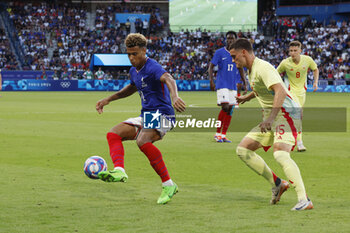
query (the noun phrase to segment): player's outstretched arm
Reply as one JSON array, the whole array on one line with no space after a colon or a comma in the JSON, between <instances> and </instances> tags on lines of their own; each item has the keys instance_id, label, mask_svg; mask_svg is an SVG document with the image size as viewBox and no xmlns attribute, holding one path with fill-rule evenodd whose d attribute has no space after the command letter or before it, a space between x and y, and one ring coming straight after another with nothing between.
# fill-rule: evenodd
<instances>
[{"instance_id":1,"label":"player's outstretched arm","mask_svg":"<svg viewBox=\"0 0 350 233\"><path fill-rule=\"evenodd\" d=\"M185 111L186 105L184 101L178 96L178 93L176 83L175 81L169 73L164 73L160 78L160 80L161 82L166 84L170 92L170 94L174 108L179 112L181 112Z\"/></svg>"},{"instance_id":2,"label":"player's outstretched arm","mask_svg":"<svg viewBox=\"0 0 350 233\"><path fill-rule=\"evenodd\" d=\"M313 92L317 91L318 87L319 74L319 70L317 67L313 72L314 79L313 86Z\"/></svg>"},{"instance_id":3,"label":"player's outstretched arm","mask_svg":"<svg viewBox=\"0 0 350 233\"><path fill-rule=\"evenodd\" d=\"M213 92L215 89L215 84L213 78L213 74L214 64L210 62L208 71L209 75L210 83L210 88Z\"/></svg>"},{"instance_id":4,"label":"player's outstretched arm","mask_svg":"<svg viewBox=\"0 0 350 233\"><path fill-rule=\"evenodd\" d=\"M242 96L238 96L236 97L237 103L241 104L245 104L243 103L247 102L256 97L254 92L252 92L250 93Z\"/></svg>"},{"instance_id":5,"label":"player's outstretched arm","mask_svg":"<svg viewBox=\"0 0 350 233\"><path fill-rule=\"evenodd\" d=\"M109 104L112 101L123 98L127 97L133 94L137 91L137 89L135 85L129 84L121 90L110 96L98 101L96 104L96 109L99 114L103 113L103 108L104 106Z\"/></svg>"}]
</instances>

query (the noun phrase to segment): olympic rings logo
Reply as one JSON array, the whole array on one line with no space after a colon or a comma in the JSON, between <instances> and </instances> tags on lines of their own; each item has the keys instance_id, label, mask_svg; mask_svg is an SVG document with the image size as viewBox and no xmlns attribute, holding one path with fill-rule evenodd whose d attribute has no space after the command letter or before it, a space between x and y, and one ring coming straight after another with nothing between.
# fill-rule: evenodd
<instances>
[{"instance_id":1,"label":"olympic rings logo","mask_svg":"<svg viewBox=\"0 0 350 233\"><path fill-rule=\"evenodd\" d=\"M60 84L62 88L69 88L71 84L70 82L61 82Z\"/></svg>"}]
</instances>

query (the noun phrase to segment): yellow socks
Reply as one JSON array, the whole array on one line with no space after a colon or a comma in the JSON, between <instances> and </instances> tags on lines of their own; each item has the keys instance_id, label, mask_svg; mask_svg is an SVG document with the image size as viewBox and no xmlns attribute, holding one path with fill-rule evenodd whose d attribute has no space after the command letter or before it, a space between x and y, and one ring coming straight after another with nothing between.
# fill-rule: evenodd
<instances>
[{"instance_id":1,"label":"yellow socks","mask_svg":"<svg viewBox=\"0 0 350 233\"><path fill-rule=\"evenodd\" d=\"M274 151L274 156L277 162L279 163L293 187L294 187L298 197L298 200L307 200L306 192L305 189L303 181L301 176L300 171L296 163L291 158L289 153L285 151L276 151L275 153Z\"/></svg>"},{"instance_id":2,"label":"yellow socks","mask_svg":"<svg viewBox=\"0 0 350 233\"><path fill-rule=\"evenodd\" d=\"M239 156L241 160L245 162L250 168L258 174L262 176L270 183L272 187L275 187L275 184L271 169L270 169L262 158L257 154L253 151L243 147L238 146L236 150L237 155Z\"/></svg>"}]
</instances>

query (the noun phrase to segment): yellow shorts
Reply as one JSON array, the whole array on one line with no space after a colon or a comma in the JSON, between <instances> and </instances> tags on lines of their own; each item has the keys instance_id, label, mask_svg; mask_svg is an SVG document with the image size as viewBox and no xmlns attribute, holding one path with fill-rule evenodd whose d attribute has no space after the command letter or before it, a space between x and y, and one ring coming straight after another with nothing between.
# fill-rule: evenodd
<instances>
[{"instance_id":1,"label":"yellow shorts","mask_svg":"<svg viewBox=\"0 0 350 233\"><path fill-rule=\"evenodd\" d=\"M278 115L272 125L271 130L266 133L261 133L259 125L254 128L245 136L252 139L260 143L263 147L266 152L274 143L284 143L294 146L296 145L298 128L298 121L291 118L287 112L281 112L283 113Z\"/></svg>"}]
</instances>

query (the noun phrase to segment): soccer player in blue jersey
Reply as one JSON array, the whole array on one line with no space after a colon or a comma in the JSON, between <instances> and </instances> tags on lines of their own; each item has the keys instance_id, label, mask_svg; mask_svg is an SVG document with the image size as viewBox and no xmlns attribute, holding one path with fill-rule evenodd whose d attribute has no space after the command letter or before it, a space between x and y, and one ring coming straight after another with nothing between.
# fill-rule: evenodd
<instances>
[{"instance_id":1,"label":"soccer player in blue jersey","mask_svg":"<svg viewBox=\"0 0 350 233\"><path fill-rule=\"evenodd\" d=\"M215 89L215 84L213 80L213 74L214 66L218 66L217 79L216 77L217 100L217 104L221 106L221 110L218 116L218 120L221 121L221 126L217 128L217 131L214 138L217 142L232 142L226 138L226 133L228 128L230 124L233 112L234 107L237 103L236 104L237 88L237 84L243 83L245 91L246 89L246 82L244 76L244 72L242 68L237 68L235 63L233 62L227 47L236 40L237 36L234 31L228 31L226 34L226 47L217 50L214 55L209 66L210 87L213 92Z\"/></svg>"},{"instance_id":2,"label":"soccer player in blue jersey","mask_svg":"<svg viewBox=\"0 0 350 233\"><path fill-rule=\"evenodd\" d=\"M153 118L161 117L162 122L166 121L168 126L174 121L174 108L181 113L185 110L185 103L178 95L176 83L170 74L165 71L159 63L152 59L146 56L147 39L141 34L137 33L132 33L127 36L125 42L128 56L132 66L129 73L130 77L130 84L114 94L97 102L96 109L100 115L103 111L103 107L112 101L127 97L138 91L141 98L142 109L140 117L130 118L113 127L107 134L107 140L109 145L110 153L114 166L114 170L101 172L99 174L100 179L107 182L125 182L128 178L124 168L124 150L122 141L129 140L135 140L139 148L148 158L152 167L160 177L162 181L162 191L157 203L160 204L165 204L170 201L174 194L178 191L178 187L171 179L168 172L160 151L153 144L154 142L162 139L170 127L162 127L158 129L149 129L143 128L143 120L144 113L153 112Z\"/></svg>"}]
</instances>

